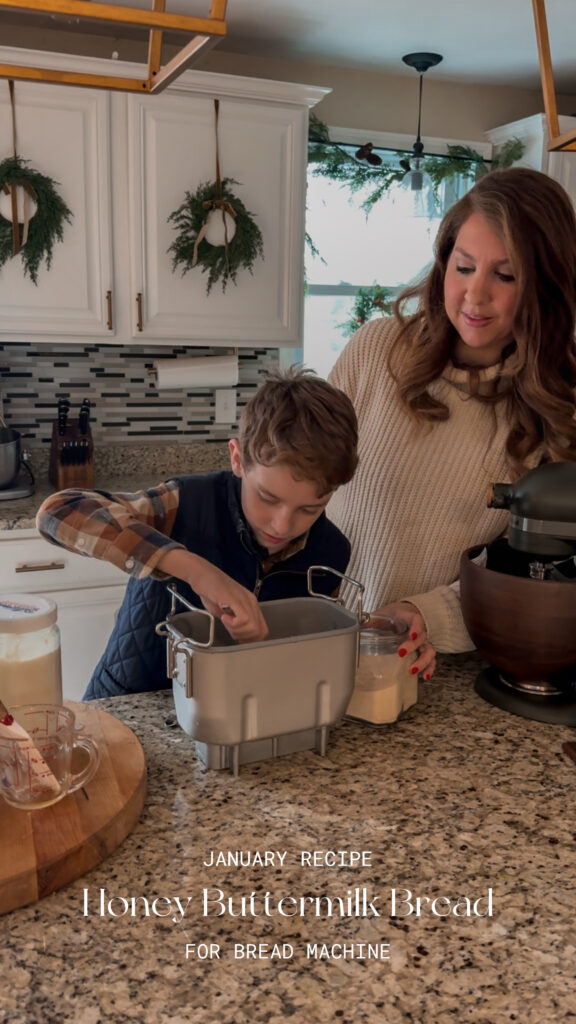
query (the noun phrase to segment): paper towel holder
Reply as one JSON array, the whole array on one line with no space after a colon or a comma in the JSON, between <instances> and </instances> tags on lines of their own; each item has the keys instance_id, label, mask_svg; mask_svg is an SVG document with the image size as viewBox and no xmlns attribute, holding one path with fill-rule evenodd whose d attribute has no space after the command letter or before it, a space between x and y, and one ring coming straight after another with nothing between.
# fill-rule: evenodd
<instances>
[{"instance_id":1,"label":"paper towel holder","mask_svg":"<svg viewBox=\"0 0 576 1024\"><path fill-rule=\"evenodd\" d=\"M156 385L157 383L157 368L154 365L146 367L146 373L148 377L152 377L156 379ZM228 350L218 354L221 355L228 355L238 357L239 351L238 347L233 347ZM219 358L213 354L206 357L201 357L206 359L215 358ZM214 385L214 388L218 386L219 385Z\"/></svg>"}]
</instances>

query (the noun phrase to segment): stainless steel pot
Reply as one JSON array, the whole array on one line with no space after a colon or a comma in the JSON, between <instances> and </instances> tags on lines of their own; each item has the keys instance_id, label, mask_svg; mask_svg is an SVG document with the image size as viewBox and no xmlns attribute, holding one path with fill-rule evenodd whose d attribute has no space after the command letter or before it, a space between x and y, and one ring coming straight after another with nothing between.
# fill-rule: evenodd
<instances>
[{"instance_id":1,"label":"stainless steel pot","mask_svg":"<svg viewBox=\"0 0 576 1024\"><path fill-rule=\"evenodd\" d=\"M0 489L9 487L14 482L19 472L21 457L20 445L21 435L17 432L8 427L0 427Z\"/></svg>"}]
</instances>

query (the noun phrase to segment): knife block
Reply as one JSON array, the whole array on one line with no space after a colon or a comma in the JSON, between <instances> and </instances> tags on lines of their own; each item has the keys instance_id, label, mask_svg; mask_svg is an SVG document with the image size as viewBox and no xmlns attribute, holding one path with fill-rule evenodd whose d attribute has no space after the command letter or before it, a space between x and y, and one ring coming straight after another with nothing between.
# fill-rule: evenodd
<instances>
[{"instance_id":1,"label":"knife block","mask_svg":"<svg viewBox=\"0 0 576 1024\"><path fill-rule=\"evenodd\" d=\"M49 470L49 481L59 490L69 488L94 488L93 442L90 427L83 435L79 429L78 420L69 420L64 434L60 434L57 421L53 422Z\"/></svg>"}]
</instances>

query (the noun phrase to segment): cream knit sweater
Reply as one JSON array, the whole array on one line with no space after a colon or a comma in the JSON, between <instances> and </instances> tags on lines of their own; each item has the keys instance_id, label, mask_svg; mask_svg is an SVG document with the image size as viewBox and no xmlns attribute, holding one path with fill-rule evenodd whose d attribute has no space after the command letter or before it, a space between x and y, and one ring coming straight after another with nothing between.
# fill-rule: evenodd
<instances>
[{"instance_id":1,"label":"cream knit sweater","mask_svg":"<svg viewBox=\"0 0 576 1024\"><path fill-rule=\"evenodd\" d=\"M391 342L398 328L394 318L372 320L358 331L341 354L329 378L331 383L345 392L354 403L359 422L359 466L352 481L339 489L329 503L327 514L352 542L352 555L347 574L364 584L366 610L404 599L412 601L424 616L431 644L440 652L456 652L474 649L462 618L458 582L461 553L471 545L489 543L506 529L507 512L486 508L490 483L510 480L503 452L508 428L504 418L504 403L491 406L468 397L469 372L450 365L429 390L451 410L449 419L436 425L417 427L401 405L386 365ZM487 382L507 371L500 366L480 370L480 381ZM347 603L352 597L348 588L342 593Z\"/></svg>"}]
</instances>

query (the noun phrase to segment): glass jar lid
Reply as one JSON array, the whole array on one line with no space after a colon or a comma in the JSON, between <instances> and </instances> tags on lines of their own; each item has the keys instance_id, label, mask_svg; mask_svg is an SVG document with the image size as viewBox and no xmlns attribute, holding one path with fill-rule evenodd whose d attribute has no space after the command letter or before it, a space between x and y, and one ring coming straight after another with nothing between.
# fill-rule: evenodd
<instances>
[{"instance_id":1,"label":"glass jar lid","mask_svg":"<svg viewBox=\"0 0 576 1024\"><path fill-rule=\"evenodd\" d=\"M381 617L371 620L375 625L360 630L359 637L360 654L379 654L395 652L407 637L408 630L405 623L393 617Z\"/></svg>"},{"instance_id":2,"label":"glass jar lid","mask_svg":"<svg viewBox=\"0 0 576 1024\"><path fill-rule=\"evenodd\" d=\"M10 593L12 594L0 594L0 633L27 633L45 628L55 623L57 618L57 605L52 599L39 595Z\"/></svg>"}]
</instances>

